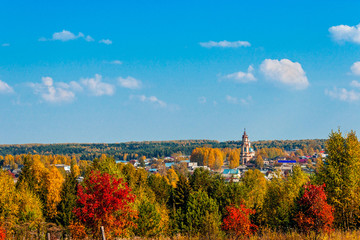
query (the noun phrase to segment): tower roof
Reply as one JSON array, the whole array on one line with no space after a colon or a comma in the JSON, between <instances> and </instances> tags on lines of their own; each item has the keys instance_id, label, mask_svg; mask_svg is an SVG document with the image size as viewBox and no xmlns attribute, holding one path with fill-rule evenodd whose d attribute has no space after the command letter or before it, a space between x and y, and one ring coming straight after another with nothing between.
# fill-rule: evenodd
<instances>
[{"instance_id":1,"label":"tower roof","mask_svg":"<svg viewBox=\"0 0 360 240\"><path fill-rule=\"evenodd\" d=\"M246 128L244 128L244 132L242 138L248 137L246 133Z\"/></svg>"}]
</instances>

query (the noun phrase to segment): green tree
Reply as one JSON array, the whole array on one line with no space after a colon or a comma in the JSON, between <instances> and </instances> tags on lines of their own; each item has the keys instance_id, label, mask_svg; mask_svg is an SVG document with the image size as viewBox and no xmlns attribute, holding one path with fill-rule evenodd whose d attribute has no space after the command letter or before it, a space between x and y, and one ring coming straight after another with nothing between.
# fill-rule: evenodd
<instances>
[{"instance_id":1,"label":"green tree","mask_svg":"<svg viewBox=\"0 0 360 240\"><path fill-rule=\"evenodd\" d=\"M179 180L175 189L173 189L172 193L172 197L170 203L170 208L172 208L172 212L171 213L173 229L175 232L179 232L183 231L186 227L185 221L187 205L189 197L191 190L190 185L188 180L185 176L181 175L180 174L179 179Z\"/></svg>"},{"instance_id":2,"label":"green tree","mask_svg":"<svg viewBox=\"0 0 360 240\"><path fill-rule=\"evenodd\" d=\"M146 200L142 200L138 208L138 217L136 221L135 222L137 226L135 229L135 234L138 236L152 238L150 237L154 237L160 233L161 229L160 230L160 225L161 215L158 213L154 204Z\"/></svg>"},{"instance_id":3,"label":"green tree","mask_svg":"<svg viewBox=\"0 0 360 240\"><path fill-rule=\"evenodd\" d=\"M71 171L71 173L67 174L64 181L60 195L61 199L61 200L57 207L58 213L56 217L56 222L61 225L65 227L69 226L72 222L75 222L75 213L74 215L73 210L76 206L77 194L77 186L76 173L75 171Z\"/></svg>"},{"instance_id":4,"label":"green tree","mask_svg":"<svg viewBox=\"0 0 360 240\"><path fill-rule=\"evenodd\" d=\"M360 212L359 208L360 202L360 197L359 193L360 189L360 145L358 140L354 131L352 131L345 136L343 136L339 128L338 132L332 131L326 144L326 149L328 156L325 163L319 173L319 181L325 183L326 187L325 190L327 194L329 203L335 208L335 224L342 229L354 228L360 224Z\"/></svg>"},{"instance_id":5,"label":"green tree","mask_svg":"<svg viewBox=\"0 0 360 240\"><path fill-rule=\"evenodd\" d=\"M167 203L169 199L171 191L171 187L167 181L165 177L164 177L159 174L152 174L148 177L147 181L148 185L155 194L156 200L158 203L163 205Z\"/></svg>"},{"instance_id":6,"label":"green tree","mask_svg":"<svg viewBox=\"0 0 360 240\"><path fill-rule=\"evenodd\" d=\"M190 194L189 200L187 205L186 214L186 231L192 236L199 235L203 236L208 235L213 236L219 233L220 220L220 216L218 212L218 207L215 200L209 197L207 193L203 190L199 190ZM209 223L211 226L210 228Z\"/></svg>"}]
</instances>

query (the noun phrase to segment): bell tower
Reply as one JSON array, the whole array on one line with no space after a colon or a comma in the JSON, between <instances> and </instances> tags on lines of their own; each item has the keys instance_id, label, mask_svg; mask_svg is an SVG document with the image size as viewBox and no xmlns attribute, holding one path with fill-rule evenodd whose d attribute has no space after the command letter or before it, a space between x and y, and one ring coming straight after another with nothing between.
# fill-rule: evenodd
<instances>
[{"instance_id":1,"label":"bell tower","mask_svg":"<svg viewBox=\"0 0 360 240\"><path fill-rule=\"evenodd\" d=\"M246 133L246 129L244 129L244 132L242 138L242 143L240 159L241 163L244 164L248 162L253 158L254 154L253 150L251 148L250 142Z\"/></svg>"}]
</instances>

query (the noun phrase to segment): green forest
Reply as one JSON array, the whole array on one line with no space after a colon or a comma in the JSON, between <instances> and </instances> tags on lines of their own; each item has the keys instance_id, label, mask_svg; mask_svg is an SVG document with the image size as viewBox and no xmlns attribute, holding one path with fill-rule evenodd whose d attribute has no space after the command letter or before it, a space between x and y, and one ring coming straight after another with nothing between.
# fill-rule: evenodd
<instances>
[{"instance_id":1,"label":"green forest","mask_svg":"<svg viewBox=\"0 0 360 240\"><path fill-rule=\"evenodd\" d=\"M182 152L185 155L190 155L195 148L200 147L225 148L241 148L241 141L231 141L221 142L213 140L178 140L176 141L159 141L137 142L102 144L93 143L89 144L75 144L70 143L62 144L31 144L9 145L0 145L0 155L4 156L7 155L34 154L49 155L74 155L82 160L93 160L100 157L103 153L112 157L116 160L121 160L127 157L132 158L136 158L135 155L160 158L163 157L170 156L174 153ZM255 141L251 143L255 151L262 148L280 148L284 150L311 148L315 150L322 150L325 146L325 140L321 139L316 139L312 140L273 140Z\"/></svg>"}]
</instances>

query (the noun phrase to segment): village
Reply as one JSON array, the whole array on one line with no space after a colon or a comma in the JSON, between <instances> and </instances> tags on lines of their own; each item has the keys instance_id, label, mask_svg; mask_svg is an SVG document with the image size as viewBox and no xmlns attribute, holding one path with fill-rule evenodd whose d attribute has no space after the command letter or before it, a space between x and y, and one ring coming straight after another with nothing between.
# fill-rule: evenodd
<instances>
[{"instance_id":1,"label":"village","mask_svg":"<svg viewBox=\"0 0 360 240\"><path fill-rule=\"evenodd\" d=\"M198 168L202 168L214 174L220 174L226 182L239 182L242 176L249 170L257 169L264 175L267 180L271 180L277 172L281 173L284 177L291 173L294 166L299 165L305 173L310 175L315 173L319 161L324 162L327 155L324 150L322 150L310 156L300 156L295 158L291 158L298 149L294 149L284 152L286 156L278 156L274 158L264 158L260 166L256 162L256 154L252 147L248 136L245 129L242 138L242 142L240 156L239 166L231 168L227 157L224 157L223 165L219 169L215 170L205 165L202 165L197 162L192 160L190 155L174 154L161 158L147 158L143 156L137 159L133 159L125 160L115 159L116 163L121 164L130 164L137 168L143 168L150 174L155 174L166 175L169 169L173 169L183 174L191 174ZM19 164L14 167L11 165L3 165L1 169L11 172L14 177L15 182L22 171L23 165ZM54 164L54 166L63 171L68 172L72 171L70 165L64 164ZM77 180L80 182L84 179L80 175Z\"/></svg>"}]
</instances>

